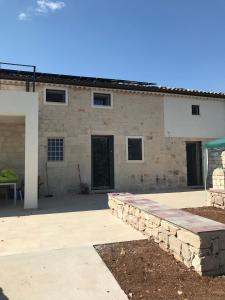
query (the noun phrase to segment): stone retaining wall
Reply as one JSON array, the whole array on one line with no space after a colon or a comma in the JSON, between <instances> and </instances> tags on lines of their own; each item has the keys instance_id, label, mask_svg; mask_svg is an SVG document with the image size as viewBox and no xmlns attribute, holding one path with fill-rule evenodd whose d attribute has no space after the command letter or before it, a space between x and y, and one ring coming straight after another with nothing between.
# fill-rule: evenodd
<instances>
[{"instance_id":1,"label":"stone retaining wall","mask_svg":"<svg viewBox=\"0 0 225 300\"><path fill-rule=\"evenodd\" d=\"M181 210L171 208L148 199L144 199L140 196L135 196L131 194L117 194L113 193L108 195L108 203L111 210L112 214L135 228L144 234L148 238L153 239L164 250L172 254L178 260L184 263L187 267L192 268L201 275L216 275L225 274L225 225L214 221L197 216Z\"/></svg>"},{"instance_id":2,"label":"stone retaining wall","mask_svg":"<svg viewBox=\"0 0 225 300\"><path fill-rule=\"evenodd\" d=\"M208 175L207 182L209 187L212 187L213 185L212 179L213 177L213 173L215 169L219 168L223 168L223 166L225 159L225 153L223 150L213 149L209 149L208 152L208 158L209 162L208 167Z\"/></svg>"},{"instance_id":3,"label":"stone retaining wall","mask_svg":"<svg viewBox=\"0 0 225 300\"><path fill-rule=\"evenodd\" d=\"M221 190L211 189L209 191L209 199L208 204L211 206L223 209L225 209L225 190Z\"/></svg>"},{"instance_id":4,"label":"stone retaining wall","mask_svg":"<svg viewBox=\"0 0 225 300\"><path fill-rule=\"evenodd\" d=\"M218 168L213 171L212 181L213 183L213 188L209 190L208 205L216 207L223 209L225 209L225 168L224 170L225 164L225 155L223 155L223 168Z\"/></svg>"}]
</instances>

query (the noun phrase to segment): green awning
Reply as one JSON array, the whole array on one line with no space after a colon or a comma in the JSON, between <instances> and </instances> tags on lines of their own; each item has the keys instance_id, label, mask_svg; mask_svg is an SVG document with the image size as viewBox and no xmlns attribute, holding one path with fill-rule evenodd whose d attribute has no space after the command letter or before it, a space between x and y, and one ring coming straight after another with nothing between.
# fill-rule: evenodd
<instances>
[{"instance_id":1,"label":"green awning","mask_svg":"<svg viewBox=\"0 0 225 300\"><path fill-rule=\"evenodd\" d=\"M220 138L222 139L218 139L210 141L209 142L205 144L205 148L210 149L218 149L225 148L225 138Z\"/></svg>"}]
</instances>

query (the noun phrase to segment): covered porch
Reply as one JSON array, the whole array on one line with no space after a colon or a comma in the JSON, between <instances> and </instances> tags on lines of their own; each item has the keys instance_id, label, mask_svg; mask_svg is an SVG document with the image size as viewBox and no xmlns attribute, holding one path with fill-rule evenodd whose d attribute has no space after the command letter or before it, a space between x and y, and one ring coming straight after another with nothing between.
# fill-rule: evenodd
<instances>
[{"instance_id":1,"label":"covered porch","mask_svg":"<svg viewBox=\"0 0 225 300\"><path fill-rule=\"evenodd\" d=\"M0 170L12 170L16 174L18 178L16 182L18 188L23 186L23 192L18 198L16 202L14 198L13 203L22 204L24 208L34 209L38 207L38 93L17 91L2 90L0 93ZM0 210L1 208L1 199L0 201ZM16 197L19 195L16 192ZM10 179L9 181L6 183L10 183Z\"/></svg>"}]
</instances>

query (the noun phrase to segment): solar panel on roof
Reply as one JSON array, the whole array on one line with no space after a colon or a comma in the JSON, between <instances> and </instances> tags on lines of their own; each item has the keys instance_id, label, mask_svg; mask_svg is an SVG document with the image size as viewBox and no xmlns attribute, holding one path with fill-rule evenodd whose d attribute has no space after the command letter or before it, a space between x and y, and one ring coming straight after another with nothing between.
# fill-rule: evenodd
<instances>
[{"instance_id":1,"label":"solar panel on roof","mask_svg":"<svg viewBox=\"0 0 225 300\"><path fill-rule=\"evenodd\" d=\"M217 92L210 92L197 90L193 90L181 88L173 88L158 86L157 84L149 82L143 82L127 80L112 79L91 77L79 76L63 75L59 74L41 73L37 72L35 78L36 82L49 82L59 84L69 84L84 86L96 87L103 88L122 89L153 92L174 94L185 95L190 95L206 97L222 98L225 99L225 93ZM9 69L2 69L0 65L0 79L16 80L27 81L33 81L33 72L15 70Z\"/></svg>"}]
</instances>

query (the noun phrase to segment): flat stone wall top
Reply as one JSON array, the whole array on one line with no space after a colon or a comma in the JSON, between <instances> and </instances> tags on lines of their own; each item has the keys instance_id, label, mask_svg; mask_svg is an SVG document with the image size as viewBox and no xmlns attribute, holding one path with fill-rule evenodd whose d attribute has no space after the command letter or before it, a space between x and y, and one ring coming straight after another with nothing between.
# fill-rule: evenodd
<instances>
[{"instance_id":1,"label":"flat stone wall top","mask_svg":"<svg viewBox=\"0 0 225 300\"><path fill-rule=\"evenodd\" d=\"M220 223L200 216L189 213L179 209L175 209L163 204L157 202L152 200L146 199L140 195L135 195L127 193L110 193L108 197L131 205L155 216L161 219L163 219L173 224L181 227L186 230L190 231L196 234L198 234L215 231L220 231L225 230L225 224Z\"/></svg>"}]
</instances>

